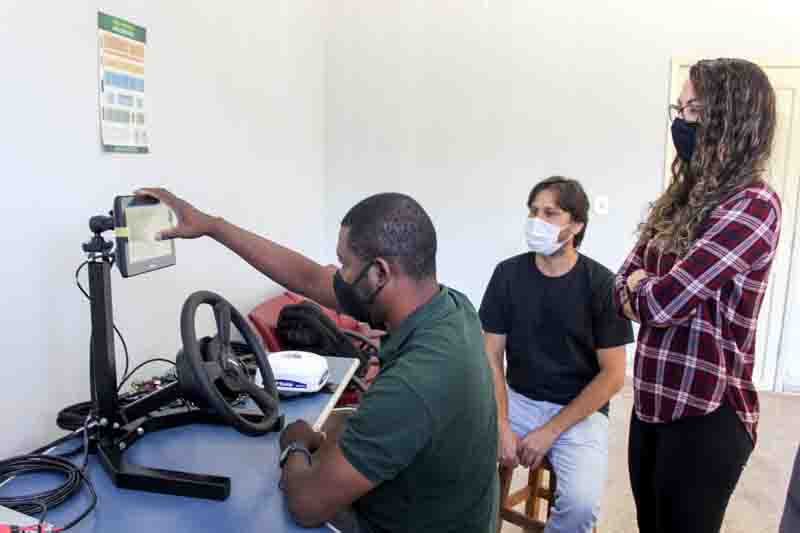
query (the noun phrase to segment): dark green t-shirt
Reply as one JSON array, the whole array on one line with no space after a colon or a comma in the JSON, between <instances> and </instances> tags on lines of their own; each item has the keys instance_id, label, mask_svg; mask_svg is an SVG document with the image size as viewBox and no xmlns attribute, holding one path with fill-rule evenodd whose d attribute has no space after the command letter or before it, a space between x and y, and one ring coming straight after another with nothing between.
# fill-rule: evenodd
<instances>
[{"instance_id":1,"label":"dark green t-shirt","mask_svg":"<svg viewBox=\"0 0 800 533\"><path fill-rule=\"evenodd\" d=\"M399 532L430 533L494 533L498 499L497 484L497 422L492 377L485 354L479 317L466 296L444 286L431 301L418 309L384 339L380 355L382 370L365 395L357 412L351 417L339 443L344 456L354 468L377 486L354 504L362 527L370 533Z\"/></svg>"}]
</instances>

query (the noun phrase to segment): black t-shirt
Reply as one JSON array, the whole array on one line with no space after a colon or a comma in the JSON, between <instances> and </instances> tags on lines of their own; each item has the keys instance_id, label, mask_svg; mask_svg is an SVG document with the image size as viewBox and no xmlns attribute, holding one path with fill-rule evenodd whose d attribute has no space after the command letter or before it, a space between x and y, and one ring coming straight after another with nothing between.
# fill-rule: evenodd
<instances>
[{"instance_id":1,"label":"black t-shirt","mask_svg":"<svg viewBox=\"0 0 800 533\"><path fill-rule=\"evenodd\" d=\"M613 303L613 274L601 264L583 255L569 272L559 277L546 277L535 264L535 253L525 253L501 262L496 268L482 301L480 316L484 330L489 333L506 335L507 379L510 387L531 399L565 405L574 400L600 371L596 350L624 345L633 341L633 331L629 321L619 317ZM608 414L608 404L600 410Z\"/></svg>"}]
</instances>

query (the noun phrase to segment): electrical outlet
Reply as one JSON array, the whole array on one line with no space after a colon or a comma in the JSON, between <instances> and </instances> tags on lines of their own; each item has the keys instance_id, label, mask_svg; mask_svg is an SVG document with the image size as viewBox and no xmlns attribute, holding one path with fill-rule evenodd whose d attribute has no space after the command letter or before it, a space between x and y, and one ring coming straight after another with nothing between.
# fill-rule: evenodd
<instances>
[{"instance_id":1,"label":"electrical outlet","mask_svg":"<svg viewBox=\"0 0 800 533\"><path fill-rule=\"evenodd\" d=\"M594 210L595 214L600 216L607 215L609 211L610 206L609 205L610 201L608 196L604 195L600 195L595 198L594 203Z\"/></svg>"}]
</instances>

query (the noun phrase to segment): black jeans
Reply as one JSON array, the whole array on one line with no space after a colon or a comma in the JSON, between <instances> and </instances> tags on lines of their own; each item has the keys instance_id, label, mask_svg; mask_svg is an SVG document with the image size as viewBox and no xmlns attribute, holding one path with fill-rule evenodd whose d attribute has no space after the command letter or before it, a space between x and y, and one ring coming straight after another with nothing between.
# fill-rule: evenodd
<instances>
[{"instance_id":1,"label":"black jeans","mask_svg":"<svg viewBox=\"0 0 800 533\"><path fill-rule=\"evenodd\" d=\"M790 533L800 531L800 447L796 455L792 474L789 485L786 503L779 531L779 533Z\"/></svg>"},{"instance_id":2,"label":"black jeans","mask_svg":"<svg viewBox=\"0 0 800 533\"><path fill-rule=\"evenodd\" d=\"M629 472L637 513L637 519L640 533L719 533L728 502L753 448L753 444L743 424L730 406L723 404L719 409L705 416L689 417L665 424L651 424L640 421L634 412L631 419L629 446Z\"/></svg>"}]
</instances>

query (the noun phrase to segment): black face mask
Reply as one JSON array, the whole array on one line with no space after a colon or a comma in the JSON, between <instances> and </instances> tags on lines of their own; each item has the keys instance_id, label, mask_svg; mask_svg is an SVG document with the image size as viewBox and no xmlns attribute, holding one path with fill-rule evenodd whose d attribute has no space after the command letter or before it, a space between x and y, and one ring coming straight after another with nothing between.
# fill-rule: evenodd
<instances>
[{"instance_id":1,"label":"black face mask","mask_svg":"<svg viewBox=\"0 0 800 533\"><path fill-rule=\"evenodd\" d=\"M377 296L383 288L383 285L376 288L368 298L362 299L356 288L365 276L371 267L374 266L374 262L369 262L353 282L349 283L345 281L338 270L334 275L333 284L334 292L336 296L339 308L343 313L351 316L360 322L366 322L374 329L382 328L382 324L377 324L372 318L369 307L373 304Z\"/></svg>"},{"instance_id":2,"label":"black face mask","mask_svg":"<svg viewBox=\"0 0 800 533\"><path fill-rule=\"evenodd\" d=\"M679 158L688 163L691 159L696 145L696 134L698 123L690 123L681 118L675 118L672 123L671 130L673 142Z\"/></svg>"}]
</instances>

